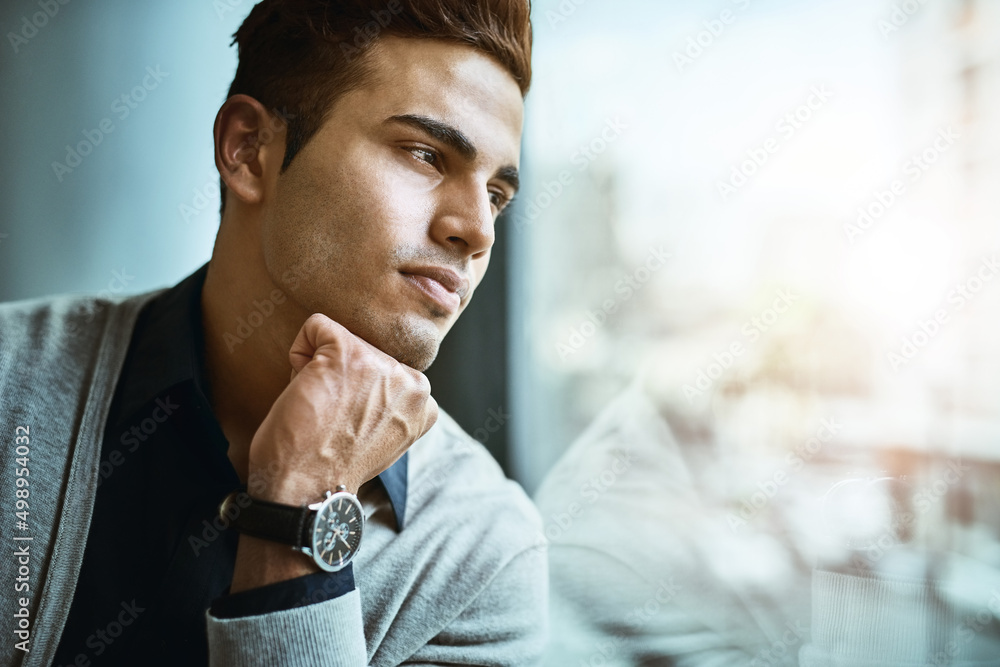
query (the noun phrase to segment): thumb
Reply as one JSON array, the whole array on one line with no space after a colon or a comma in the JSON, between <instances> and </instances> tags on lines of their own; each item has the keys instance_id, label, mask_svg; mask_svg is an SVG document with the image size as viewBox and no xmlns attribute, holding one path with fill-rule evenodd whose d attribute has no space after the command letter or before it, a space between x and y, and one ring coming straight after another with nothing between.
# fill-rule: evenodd
<instances>
[{"instance_id":1,"label":"thumb","mask_svg":"<svg viewBox=\"0 0 1000 667\"><path fill-rule=\"evenodd\" d=\"M323 346L342 347L340 337L348 331L328 317L320 313L315 313L304 322L289 351L289 360L292 367L292 379L312 360L318 350Z\"/></svg>"}]
</instances>

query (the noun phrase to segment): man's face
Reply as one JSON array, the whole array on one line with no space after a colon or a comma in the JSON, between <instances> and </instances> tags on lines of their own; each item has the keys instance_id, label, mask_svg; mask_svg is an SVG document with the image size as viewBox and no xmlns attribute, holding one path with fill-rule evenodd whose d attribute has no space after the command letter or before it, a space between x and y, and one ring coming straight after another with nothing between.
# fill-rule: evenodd
<instances>
[{"instance_id":1,"label":"man's face","mask_svg":"<svg viewBox=\"0 0 1000 667\"><path fill-rule=\"evenodd\" d=\"M307 312L321 312L401 362L422 371L435 359L441 340L469 302L488 265L496 215L516 191L523 106L518 84L501 65L470 47L434 40L384 37L371 53L373 74L362 88L345 94L335 102L326 121L294 159L285 173L267 183L262 211L261 244L270 278ZM291 268L301 282L293 291L284 282Z\"/></svg>"}]
</instances>

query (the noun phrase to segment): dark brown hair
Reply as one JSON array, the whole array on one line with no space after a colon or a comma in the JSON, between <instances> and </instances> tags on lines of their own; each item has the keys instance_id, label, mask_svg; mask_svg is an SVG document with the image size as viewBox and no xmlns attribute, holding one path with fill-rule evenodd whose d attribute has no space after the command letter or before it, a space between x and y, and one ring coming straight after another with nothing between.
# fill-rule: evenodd
<instances>
[{"instance_id":1,"label":"dark brown hair","mask_svg":"<svg viewBox=\"0 0 1000 667\"><path fill-rule=\"evenodd\" d=\"M239 65L227 96L246 93L287 121L286 149L281 170L285 171L294 157L318 130L337 97L359 86L369 72L365 55L381 34L389 34L402 37L434 38L467 44L494 58L511 73L525 96L530 85L532 33L530 21L530 0L264 0L255 6L235 34L233 43L238 45ZM226 187L221 183L222 211L225 206Z\"/></svg>"}]
</instances>

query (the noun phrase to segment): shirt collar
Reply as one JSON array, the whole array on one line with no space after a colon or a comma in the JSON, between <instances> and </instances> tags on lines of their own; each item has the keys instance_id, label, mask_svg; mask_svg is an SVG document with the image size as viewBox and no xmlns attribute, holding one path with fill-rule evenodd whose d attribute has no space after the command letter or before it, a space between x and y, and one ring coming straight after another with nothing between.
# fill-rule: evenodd
<instances>
[{"instance_id":1,"label":"shirt collar","mask_svg":"<svg viewBox=\"0 0 1000 667\"><path fill-rule=\"evenodd\" d=\"M136 323L130 350L131 363L126 362L121 381L126 384L118 414L128 419L148 403L179 383L192 382L196 392L202 398L206 397L207 378L204 361L204 342L201 305L201 295L208 267L207 263L178 284L155 297L146 307ZM378 477L389 498L397 524L397 530L403 530L407 491L408 452L405 454Z\"/></svg>"}]
</instances>

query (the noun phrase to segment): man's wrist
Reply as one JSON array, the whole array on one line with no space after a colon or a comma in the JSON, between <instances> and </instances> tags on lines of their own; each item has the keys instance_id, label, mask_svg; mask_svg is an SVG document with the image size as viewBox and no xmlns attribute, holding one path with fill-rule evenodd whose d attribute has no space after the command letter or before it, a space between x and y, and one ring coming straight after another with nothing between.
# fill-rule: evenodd
<instances>
[{"instance_id":1,"label":"man's wrist","mask_svg":"<svg viewBox=\"0 0 1000 667\"><path fill-rule=\"evenodd\" d=\"M232 526L240 532L231 590L237 592L281 582L321 571L334 572L347 566L359 549L365 521L364 509L356 496L340 485L335 492L327 491L320 502L295 505L250 497L243 493L230 493L219 507L220 515L229 516L234 503L238 504ZM237 502L240 495L244 497L244 503Z\"/></svg>"},{"instance_id":2,"label":"man's wrist","mask_svg":"<svg viewBox=\"0 0 1000 667\"><path fill-rule=\"evenodd\" d=\"M235 567L230 592L231 594L292 579L321 571L313 559L302 552L287 545L246 535L240 535Z\"/></svg>"},{"instance_id":3,"label":"man's wrist","mask_svg":"<svg viewBox=\"0 0 1000 667\"><path fill-rule=\"evenodd\" d=\"M299 475L292 473L287 473L279 477L251 470L250 479L258 480L251 495L255 498L281 504L295 506L305 506L316 502L322 498L325 492L343 484L348 492L357 496L360 486L349 479L333 484L328 481L320 479L313 475Z\"/></svg>"}]
</instances>

